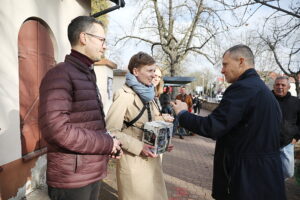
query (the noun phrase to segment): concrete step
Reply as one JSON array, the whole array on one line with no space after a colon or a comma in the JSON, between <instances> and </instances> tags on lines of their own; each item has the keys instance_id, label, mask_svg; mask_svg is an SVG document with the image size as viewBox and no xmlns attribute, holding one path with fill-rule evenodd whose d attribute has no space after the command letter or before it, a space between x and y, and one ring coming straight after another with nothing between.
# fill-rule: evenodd
<instances>
[{"instance_id":1,"label":"concrete step","mask_svg":"<svg viewBox=\"0 0 300 200\"><path fill-rule=\"evenodd\" d=\"M28 195L26 196L26 200L51 200L48 195L47 188L40 188L42 189L37 189L32 192Z\"/></svg>"}]
</instances>

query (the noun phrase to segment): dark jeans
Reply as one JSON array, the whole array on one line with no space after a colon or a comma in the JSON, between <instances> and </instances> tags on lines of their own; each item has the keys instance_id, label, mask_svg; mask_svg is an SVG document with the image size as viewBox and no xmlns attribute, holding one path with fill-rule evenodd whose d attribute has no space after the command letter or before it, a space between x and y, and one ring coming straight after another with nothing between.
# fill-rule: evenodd
<instances>
[{"instance_id":1,"label":"dark jeans","mask_svg":"<svg viewBox=\"0 0 300 200\"><path fill-rule=\"evenodd\" d=\"M177 134L181 136L187 135L186 130L183 128L179 126L179 122L177 116L175 116L175 118L173 122L174 127L173 128L173 135Z\"/></svg>"},{"instance_id":2,"label":"dark jeans","mask_svg":"<svg viewBox=\"0 0 300 200\"><path fill-rule=\"evenodd\" d=\"M50 186L48 186L48 194L51 199L52 200L98 200L99 198L99 194L101 182L100 181L96 181L96 182L90 184L86 186L78 188L71 188L67 189L61 188L54 188Z\"/></svg>"}]
</instances>

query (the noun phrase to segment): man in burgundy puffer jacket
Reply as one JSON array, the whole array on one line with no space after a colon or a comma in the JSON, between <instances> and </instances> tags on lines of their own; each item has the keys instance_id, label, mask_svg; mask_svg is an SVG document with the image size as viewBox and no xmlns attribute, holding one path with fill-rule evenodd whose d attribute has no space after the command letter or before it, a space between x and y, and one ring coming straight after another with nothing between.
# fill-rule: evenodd
<instances>
[{"instance_id":1,"label":"man in burgundy puffer jacket","mask_svg":"<svg viewBox=\"0 0 300 200\"><path fill-rule=\"evenodd\" d=\"M110 156L114 158L120 158L117 152L121 150L119 141L106 134L105 119L101 97L96 84L96 77L93 68L93 63L100 60L106 47L105 42L105 35L102 23L91 17L85 16L81 16L72 20L68 27L68 37L72 47L71 54L66 56L65 61L59 64L48 72L43 79L40 88L39 120L39 124L43 137L46 141L48 150L47 157L47 174L48 194L52 200L94 200L98 199L100 185L99 180L104 178L107 174L107 164Z\"/></svg>"}]
</instances>

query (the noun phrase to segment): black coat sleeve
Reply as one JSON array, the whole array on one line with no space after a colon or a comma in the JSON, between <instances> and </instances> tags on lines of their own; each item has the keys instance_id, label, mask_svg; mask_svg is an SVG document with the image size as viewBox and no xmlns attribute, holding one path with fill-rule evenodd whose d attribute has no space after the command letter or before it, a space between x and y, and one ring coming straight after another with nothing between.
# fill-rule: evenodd
<instances>
[{"instance_id":1,"label":"black coat sleeve","mask_svg":"<svg viewBox=\"0 0 300 200\"><path fill-rule=\"evenodd\" d=\"M209 116L205 117L198 116L187 112L182 113L179 117L179 122L181 126L193 132L198 134L215 140L221 137L229 132L233 128L245 117L246 109L250 109L247 105L251 99L251 97L255 95L248 90L242 86L238 84L232 84L227 90L224 94L223 98L219 105Z\"/></svg>"}]
</instances>

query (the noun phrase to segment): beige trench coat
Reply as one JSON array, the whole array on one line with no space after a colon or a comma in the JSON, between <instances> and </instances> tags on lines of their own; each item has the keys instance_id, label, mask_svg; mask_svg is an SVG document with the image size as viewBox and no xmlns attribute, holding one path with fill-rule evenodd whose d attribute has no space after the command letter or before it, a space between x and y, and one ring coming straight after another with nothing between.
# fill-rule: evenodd
<instances>
[{"instance_id":1,"label":"beige trench coat","mask_svg":"<svg viewBox=\"0 0 300 200\"><path fill-rule=\"evenodd\" d=\"M168 198L162 170L160 155L156 158L149 158L140 156L143 147L142 136L142 130L132 126L127 128L123 123L124 120L128 122L135 118L143 107L143 103L137 94L132 89L125 85L115 93L113 102L107 114L107 129L117 137L122 143L122 147L124 154L118 162L117 167L117 176L119 200L167 200ZM147 109L144 113L141 117L134 125L140 127L142 127L144 123L148 121ZM151 109L152 119L159 120L154 116L158 116L159 112L153 101L150 104Z\"/></svg>"}]
</instances>

